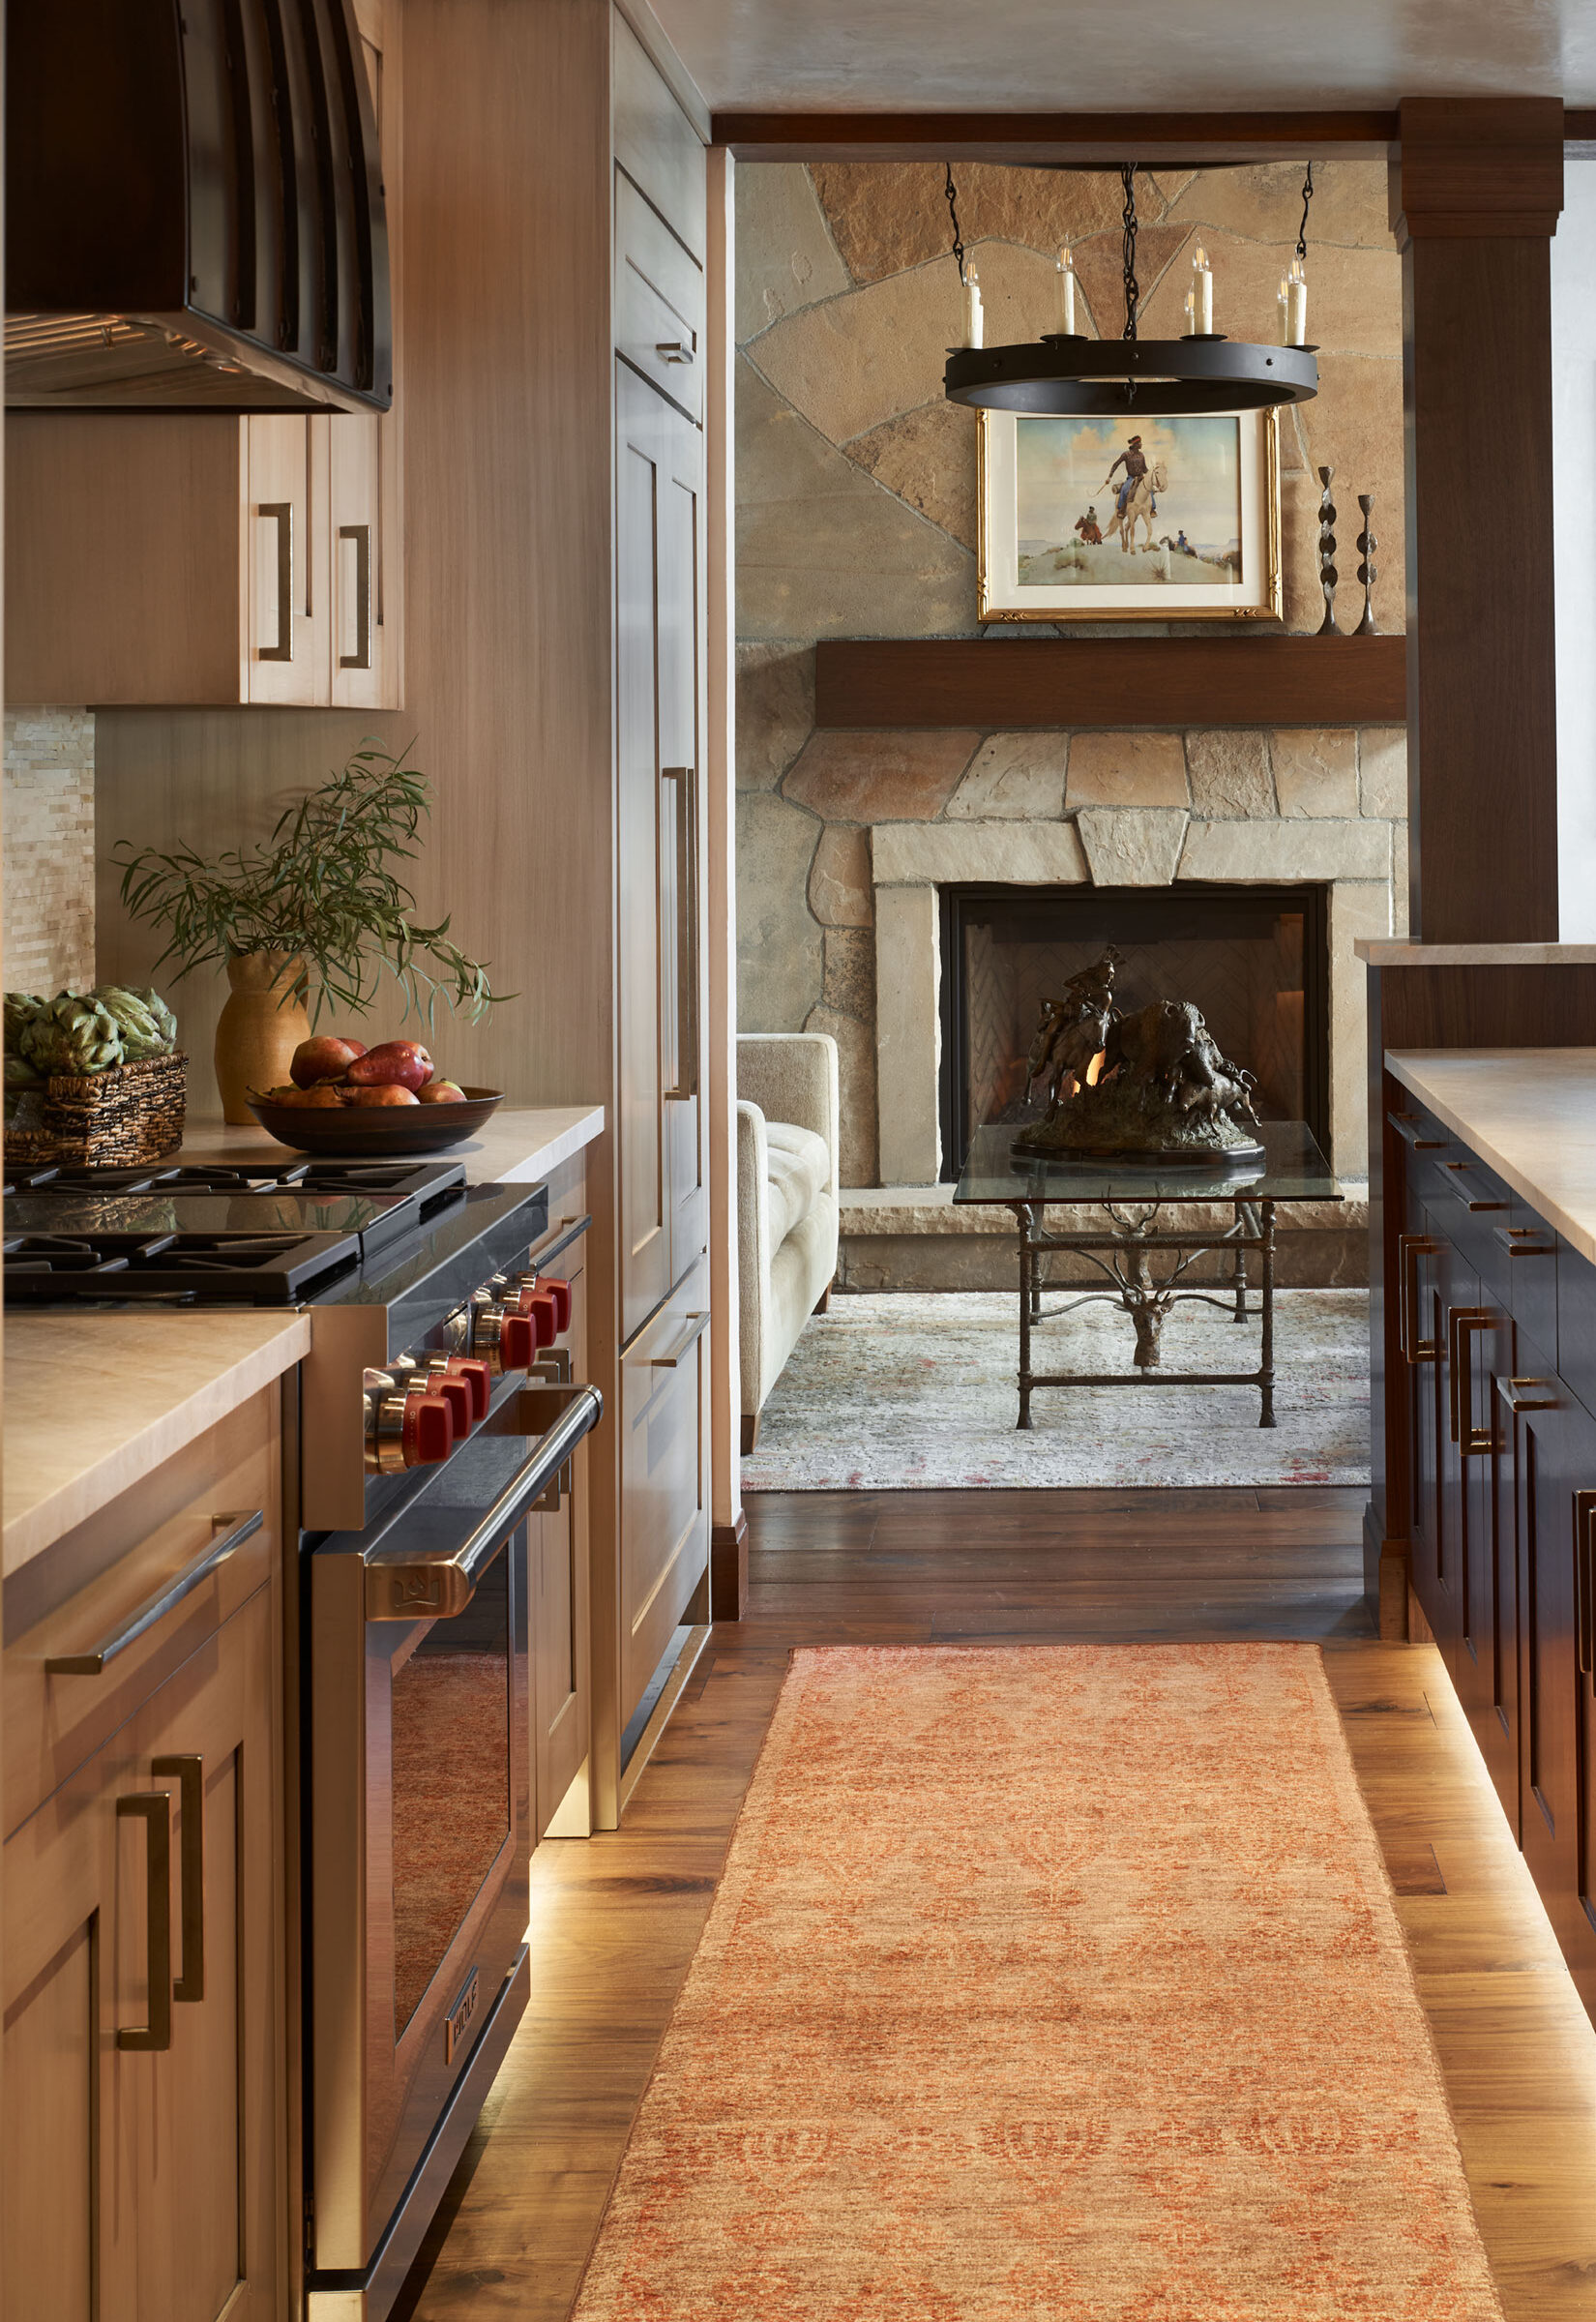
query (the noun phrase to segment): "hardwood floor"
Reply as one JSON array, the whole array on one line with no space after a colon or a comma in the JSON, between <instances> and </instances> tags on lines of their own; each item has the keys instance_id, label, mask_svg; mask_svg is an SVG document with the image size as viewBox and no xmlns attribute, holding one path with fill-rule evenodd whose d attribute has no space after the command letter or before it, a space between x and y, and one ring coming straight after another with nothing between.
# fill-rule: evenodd
<instances>
[{"instance_id":1,"label":"hardwood floor","mask_svg":"<svg viewBox=\"0 0 1596 2322\"><path fill-rule=\"evenodd\" d=\"M1509 2322L1568 2322L1596 2313L1596 2045L1434 1649L1378 1644L1361 1596L1362 1490L1281 1488L1248 1491L797 1495L752 1498L750 1617L716 1629L617 1833L541 1847L533 1862L533 2002L399 2307L395 2322L565 2322L658 2043L707 1912L732 1826L793 1646L819 1643L1308 1636L1319 1640L1360 1778L1387 1861L1454 2111L1474 2199Z\"/></svg>"}]
</instances>

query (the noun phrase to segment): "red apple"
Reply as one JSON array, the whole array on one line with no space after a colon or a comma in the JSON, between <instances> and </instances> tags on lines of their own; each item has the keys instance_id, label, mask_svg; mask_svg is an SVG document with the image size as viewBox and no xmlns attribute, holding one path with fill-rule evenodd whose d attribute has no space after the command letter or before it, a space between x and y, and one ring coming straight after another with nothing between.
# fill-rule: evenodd
<instances>
[{"instance_id":1,"label":"red apple","mask_svg":"<svg viewBox=\"0 0 1596 2322\"><path fill-rule=\"evenodd\" d=\"M381 1106L413 1105L419 1102L416 1094L410 1089L395 1083L355 1086L348 1089L342 1101L352 1105L369 1107Z\"/></svg>"},{"instance_id":2,"label":"red apple","mask_svg":"<svg viewBox=\"0 0 1596 2322\"><path fill-rule=\"evenodd\" d=\"M299 1044L291 1059L290 1070L292 1081L302 1088L326 1081L341 1079L350 1067L365 1052L362 1044L332 1036L316 1036Z\"/></svg>"},{"instance_id":3,"label":"red apple","mask_svg":"<svg viewBox=\"0 0 1596 2322\"><path fill-rule=\"evenodd\" d=\"M418 1091L418 1101L423 1104L458 1103L467 1101L464 1089L458 1085L446 1079L434 1078Z\"/></svg>"},{"instance_id":4,"label":"red apple","mask_svg":"<svg viewBox=\"0 0 1596 2322\"><path fill-rule=\"evenodd\" d=\"M413 1092L425 1086L433 1076L432 1059L424 1046L413 1042L398 1040L380 1044L350 1062L346 1076L350 1085L357 1087L395 1085Z\"/></svg>"}]
</instances>

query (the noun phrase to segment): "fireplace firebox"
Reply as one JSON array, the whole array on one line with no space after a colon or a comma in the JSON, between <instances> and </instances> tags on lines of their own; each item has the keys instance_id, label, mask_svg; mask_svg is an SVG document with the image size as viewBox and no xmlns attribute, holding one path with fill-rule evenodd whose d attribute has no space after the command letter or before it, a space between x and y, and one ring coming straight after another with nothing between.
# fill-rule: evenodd
<instances>
[{"instance_id":1,"label":"fireplace firebox","mask_svg":"<svg viewBox=\"0 0 1596 2322\"><path fill-rule=\"evenodd\" d=\"M1115 995L1127 1013L1160 997L1193 1001L1224 1053L1255 1075L1256 1110L1263 1120L1304 1119L1322 1148L1328 1146L1329 1080L1328 890L1321 886L1207 886L1192 883L1169 889L952 884L941 888L942 1035L941 1091L942 1176L958 1179L975 1128L990 1121L1019 1126L1040 1116L1044 1100L1026 1089L1026 1059L1042 1002L1112 942L1123 956Z\"/></svg>"}]
</instances>

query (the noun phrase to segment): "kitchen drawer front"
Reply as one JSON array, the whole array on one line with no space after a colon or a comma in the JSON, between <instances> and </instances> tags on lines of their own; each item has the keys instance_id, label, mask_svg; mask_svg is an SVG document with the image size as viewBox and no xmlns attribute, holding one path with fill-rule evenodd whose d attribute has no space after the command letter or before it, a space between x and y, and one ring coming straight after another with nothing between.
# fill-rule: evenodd
<instances>
[{"instance_id":1,"label":"kitchen drawer front","mask_svg":"<svg viewBox=\"0 0 1596 2322\"><path fill-rule=\"evenodd\" d=\"M616 170L615 337L617 352L695 421L702 419L705 293L703 273L622 171Z\"/></svg>"},{"instance_id":2,"label":"kitchen drawer front","mask_svg":"<svg viewBox=\"0 0 1596 2322\"><path fill-rule=\"evenodd\" d=\"M706 1474L709 1400L708 1265L701 1262L677 1289L623 1356L621 1369L622 1725L631 1717L707 1568L709 1529Z\"/></svg>"},{"instance_id":3,"label":"kitchen drawer front","mask_svg":"<svg viewBox=\"0 0 1596 2322\"><path fill-rule=\"evenodd\" d=\"M274 1573L281 1552L281 1388L275 1383L209 1430L151 1475L13 1576L6 1586L4 1674L4 1828L8 1836ZM230 1518L233 1527L258 1510L262 1521L242 1543L156 1622L108 1660L100 1674L50 1672L47 1660L85 1655L115 1638L223 1536L215 1519Z\"/></svg>"},{"instance_id":4,"label":"kitchen drawer front","mask_svg":"<svg viewBox=\"0 0 1596 2322\"><path fill-rule=\"evenodd\" d=\"M1586 1411L1596 1415L1596 1267L1565 1243L1560 1246L1557 1255L1556 1324L1557 1368L1562 1379Z\"/></svg>"},{"instance_id":5,"label":"kitchen drawer front","mask_svg":"<svg viewBox=\"0 0 1596 2322\"><path fill-rule=\"evenodd\" d=\"M1429 1206L1471 1271L1504 1303L1511 1298L1512 1264L1501 1232L1513 1221L1514 1198L1509 1188L1467 1148L1459 1146L1443 1157L1438 1176L1443 1190Z\"/></svg>"}]
</instances>

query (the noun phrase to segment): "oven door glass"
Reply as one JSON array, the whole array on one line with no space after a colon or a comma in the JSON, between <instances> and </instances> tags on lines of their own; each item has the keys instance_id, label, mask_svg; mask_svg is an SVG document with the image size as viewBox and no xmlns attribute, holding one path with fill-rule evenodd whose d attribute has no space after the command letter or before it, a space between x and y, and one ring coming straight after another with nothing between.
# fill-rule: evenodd
<instances>
[{"instance_id":1,"label":"oven door glass","mask_svg":"<svg viewBox=\"0 0 1596 2322\"><path fill-rule=\"evenodd\" d=\"M507 1841L512 1822L514 1669L510 1593L511 1563L506 1542L484 1574L468 1606L457 1617L416 1625L392 1664L391 1725L394 1982L396 2041L409 2022Z\"/></svg>"}]
</instances>

